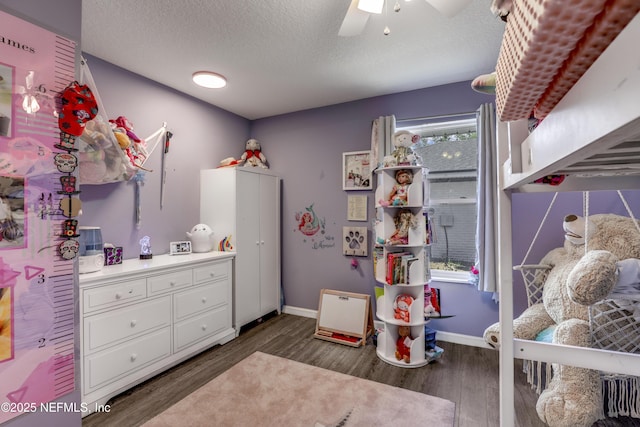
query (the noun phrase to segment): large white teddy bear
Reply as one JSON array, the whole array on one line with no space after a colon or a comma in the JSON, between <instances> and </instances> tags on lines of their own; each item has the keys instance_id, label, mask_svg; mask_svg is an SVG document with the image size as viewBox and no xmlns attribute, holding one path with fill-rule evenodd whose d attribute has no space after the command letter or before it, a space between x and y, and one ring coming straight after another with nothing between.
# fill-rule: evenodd
<instances>
[{"instance_id":1,"label":"large white teddy bear","mask_svg":"<svg viewBox=\"0 0 640 427\"><path fill-rule=\"evenodd\" d=\"M567 215L564 219L565 242L563 247L551 250L540 262L550 267L544 283L542 302L531 306L514 320L514 337L519 339L534 340L539 333L548 328L555 326L552 342L560 344L587 347L591 345L588 306L599 303L605 298L624 298L623 293L640 292L640 233L631 218L610 214L589 216L586 228L584 219L576 215ZM560 427L579 426L590 426L598 419L603 403L599 373L592 370L563 365L553 364L553 377L547 388L539 397L536 407L539 417L550 426ZM484 337L486 342L497 348L499 341L499 323L485 329ZM636 340L640 337L640 315L635 321L635 327L627 331L629 341ZM598 332L603 335L616 332L605 328ZM636 317L631 309L624 315L632 319ZM588 250L585 254L585 241Z\"/></svg>"}]
</instances>

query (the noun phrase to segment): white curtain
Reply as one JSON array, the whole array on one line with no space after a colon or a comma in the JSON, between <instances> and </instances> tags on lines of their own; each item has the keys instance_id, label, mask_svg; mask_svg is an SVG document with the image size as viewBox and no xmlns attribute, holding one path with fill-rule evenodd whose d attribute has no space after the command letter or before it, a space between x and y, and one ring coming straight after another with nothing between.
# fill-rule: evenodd
<instances>
[{"instance_id":1,"label":"white curtain","mask_svg":"<svg viewBox=\"0 0 640 427\"><path fill-rule=\"evenodd\" d=\"M392 153L392 141L396 126L396 119L394 115L390 116L381 116L373 121L372 128L371 146L372 162L376 168L380 165L384 156Z\"/></svg>"},{"instance_id":2,"label":"white curtain","mask_svg":"<svg viewBox=\"0 0 640 427\"><path fill-rule=\"evenodd\" d=\"M497 172L496 119L494 104L488 103L482 105L478 111L478 165L477 198L478 218L476 234L476 244L477 258L476 267L479 271L478 289L481 291L494 293L494 300L498 301L497 270L497 226L496 222L498 189L497 184Z\"/></svg>"}]
</instances>

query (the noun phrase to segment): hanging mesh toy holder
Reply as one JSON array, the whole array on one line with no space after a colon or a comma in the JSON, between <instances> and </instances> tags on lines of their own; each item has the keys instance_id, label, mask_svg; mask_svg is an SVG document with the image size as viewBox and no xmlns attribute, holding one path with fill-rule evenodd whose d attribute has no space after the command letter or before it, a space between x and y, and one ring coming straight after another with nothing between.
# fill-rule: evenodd
<instances>
[{"instance_id":1,"label":"hanging mesh toy holder","mask_svg":"<svg viewBox=\"0 0 640 427\"><path fill-rule=\"evenodd\" d=\"M80 82L87 85L92 90L98 105L98 113L92 120L88 121L82 134L77 140L79 163L79 184L101 184L122 181L129 181L136 173L138 169L132 164L120 146L114 134L106 112L96 86L85 59L81 59Z\"/></svg>"}]
</instances>

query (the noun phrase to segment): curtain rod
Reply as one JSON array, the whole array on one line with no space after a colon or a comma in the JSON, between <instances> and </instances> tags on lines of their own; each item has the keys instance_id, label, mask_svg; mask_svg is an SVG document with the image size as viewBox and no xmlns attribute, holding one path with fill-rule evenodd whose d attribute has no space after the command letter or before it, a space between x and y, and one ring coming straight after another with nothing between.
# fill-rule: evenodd
<instances>
[{"instance_id":1,"label":"curtain rod","mask_svg":"<svg viewBox=\"0 0 640 427\"><path fill-rule=\"evenodd\" d=\"M447 118L464 116L475 115L477 114L477 111L472 111L474 112L458 113L435 116L422 117L414 118L400 119L396 119L396 122L417 121L420 120L429 120Z\"/></svg>"}]
</instances>

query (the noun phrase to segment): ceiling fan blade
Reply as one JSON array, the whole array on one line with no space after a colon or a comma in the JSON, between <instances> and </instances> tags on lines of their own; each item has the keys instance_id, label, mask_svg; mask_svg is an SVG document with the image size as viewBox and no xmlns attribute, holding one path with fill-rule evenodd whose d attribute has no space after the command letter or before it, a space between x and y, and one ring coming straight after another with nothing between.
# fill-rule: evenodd
<instances>
[{"instance_id":1,"label":"ceiling fan blade","mask_svg":"<svg viewBox=\"0 0 640 427\"><path fill-rule=\"evenodd\" d=\"M338 33L341 36L348 37L358 35L362 32L369 18L370 14L357 8L358 0L352 0L346 14Z\"/></svg>"},{"instance_id":2,"label":"ceiling fan blade","mask_svg":"<svg viewBox=\"0 0 640 427\"><path fill-rule=\"evenodd\" d=\"M428 3L442 14L450 18L457 14L470 4L472 0L426 0L427 4Z\"/></svg>"}]
</instances>

